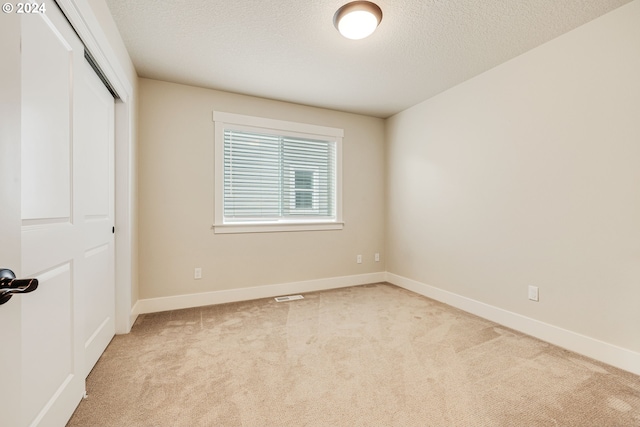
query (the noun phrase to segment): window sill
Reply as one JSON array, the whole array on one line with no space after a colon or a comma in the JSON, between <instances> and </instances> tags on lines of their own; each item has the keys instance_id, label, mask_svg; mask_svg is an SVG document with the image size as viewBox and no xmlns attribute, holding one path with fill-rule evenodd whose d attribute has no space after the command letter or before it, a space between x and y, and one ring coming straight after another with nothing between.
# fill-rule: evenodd
<instances>
[{"instance_id":1,"label":"window sill","mask_svg":"<svg viewBox=\"0 0 640 427\"><path fill-rule=\"evenodd\" d=\"M249 223L239 224L219 224L211 226L215 234L253 233L291 232L298 231L313 231L336 230L342 230L344 226L343 222L294 222L290 223L257 223L253 224Z\"/></svg>"}]
</instances>

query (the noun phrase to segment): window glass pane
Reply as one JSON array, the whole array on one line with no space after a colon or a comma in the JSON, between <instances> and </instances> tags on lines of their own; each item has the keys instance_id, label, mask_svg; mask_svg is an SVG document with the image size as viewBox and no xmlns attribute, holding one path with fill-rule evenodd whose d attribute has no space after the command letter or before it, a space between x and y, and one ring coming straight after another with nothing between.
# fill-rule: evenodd
<instances>
[{"instance_id":1,"label":"window glass pane","mask_svg":"<svg viewBox=\"0 0 640 427\"><path fill-rule=\"evenodd\" d=\"M313 209L313 193L306 191L296 191L295 204L295 209Z\"/></svg>"},{"instance_id":2,"label":"window glass pane","mask_svg":"<svg viewBox=\"0 0 640 427\"><path fill-rule=\"evenodd\" d=\"M224 173L224 216L230 218L261 218L278 217L280 213L280 193L279 188L281 183L279 143L278 139L270 135L250 134L230 130L225 132L224 154L225 152Z\"/></svg>"},{"instance_id":3,"label":"window glass pane","mask_svg":"<svg viewBox=\"0 0 640 427\"><path fill-rule=\"evenodd\" d=\"M301 170L295 170L295 188L298 189L309 189L309 190L313 189L313 171Z\"/></svg>"}]
</instances>

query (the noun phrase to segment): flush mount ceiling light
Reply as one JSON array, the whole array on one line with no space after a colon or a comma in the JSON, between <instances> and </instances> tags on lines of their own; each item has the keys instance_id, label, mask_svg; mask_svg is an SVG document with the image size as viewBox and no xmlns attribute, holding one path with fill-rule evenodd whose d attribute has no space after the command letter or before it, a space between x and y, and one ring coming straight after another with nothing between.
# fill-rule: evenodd
<instances>
[{"instance_id":1,"label":"flush mount ceiling light","mask_svg":"<svg viewBox=\"0 0 640 427\"><path fill-rule=\"evenodd\" d=\"M362 39L372 34L382 20L382 11L377 5L368 1L354 1L344 5L338 9L334 16L334 25L344 37L355 40Z\"/></svg>"}]
</instances>

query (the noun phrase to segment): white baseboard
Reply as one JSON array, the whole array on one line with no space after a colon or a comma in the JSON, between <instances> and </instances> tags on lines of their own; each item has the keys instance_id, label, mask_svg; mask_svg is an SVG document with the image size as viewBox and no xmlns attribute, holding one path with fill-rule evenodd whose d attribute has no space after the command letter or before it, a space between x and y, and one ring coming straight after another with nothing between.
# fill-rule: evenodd
<instances>
[{"instance_id":1,"label":"white baseboard","mask_svg":"<svg viewBox=\"0 0 640 427\"><path fill-rule=\"evenodd\" d=\"M296 293L310 292L324 290L381 282L385 281L385 272L373 273L313 280L272 285L268 285L246 288L225 290L202 293L145 299L138 300L131 313L137 308L137 314L141 314L227 303L273 297Z\"/></svg>"},{"instance_id":2,"label":"white baseboard","mask_svg":"<svg viewBox=\"0 0 640 427\"><path fill-rule=\"evenodd\" d=\"M385 276L387 282L478 316L492 321L555 345L630 372L640 376L640 353L623 348L515 313L493 306L447 291L407 278L387 272Z\"/></svg>"},{"instance_id":3,"label":"white baseboard","mask_svg":"<svg viewBox=\"0 0 640 427\"><path fill-rule=\"evenodd\" d=\"M518 314L413 280L387 272L373 273L254 287L138 300L131 310L130 320L132 326L139 314L149 313L280 296L285 295L333 289L387 281L392 284L505 326L558 346L633 373L640 376L640 353L636 352Z\"/></svg>"}]
</instances>

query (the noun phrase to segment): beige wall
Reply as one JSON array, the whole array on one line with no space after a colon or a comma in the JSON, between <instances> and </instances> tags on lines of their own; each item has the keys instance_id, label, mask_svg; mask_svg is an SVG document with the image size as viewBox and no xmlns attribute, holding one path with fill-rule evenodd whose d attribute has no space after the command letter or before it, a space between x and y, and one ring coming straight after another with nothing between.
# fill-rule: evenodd
<instances>
[{"instance_id":1,"label":"beige wall","mask_svg":"<svg viewBox=\"0 0 640 427\"><path fill-rule=\"evenodd\" d=\"M635 1L567 34L399 114L387 120L386 152L387 178L386 266L387 271L634 351L640 351L640 37L640 1ZM540 303L527 301L527 285L540 286Z\"/></svg>"},{"instance_id":2,"label":"beige wall","mask_svg":"<svg viewBox=\"0 0 640 427\"><path fill-rule=\"evenodd\" d=\"M285 283L384 271L383 237L384 223L384 121L380 119L140 78L139 85L139 161L140 299ZM344 128L343 153L343 191L345 228L339 231L234 234L214 234L210 228L213 222L214 196L213 167L214 163L213 110L340 128ZM193 280L194 267L203 268L203 279ZM374 252L381 252L382 262L374 263ZM356 254L363 254L363 264L356 264Z\"/></svg>"}]
</instances>

